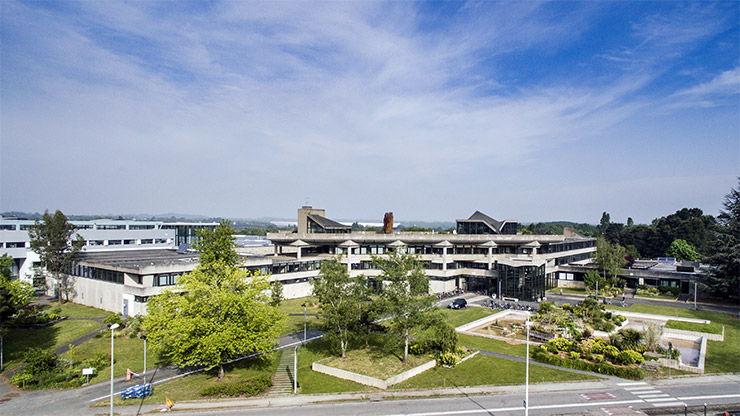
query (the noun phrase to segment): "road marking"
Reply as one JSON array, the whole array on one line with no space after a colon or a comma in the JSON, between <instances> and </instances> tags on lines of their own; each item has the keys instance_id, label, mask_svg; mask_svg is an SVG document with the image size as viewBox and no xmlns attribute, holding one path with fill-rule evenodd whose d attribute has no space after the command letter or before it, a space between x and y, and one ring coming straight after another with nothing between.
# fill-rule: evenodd
<instances>
[{"instance_id":1,"label":"road marking","mask_svg":"<svg viewBox=\"0 0 740 416\"><path fill-rule=\"evenodd\" d=\"M740 394L724 394L726 395L722 395L700 396L696 396L680 397L677 399L682 400L708 400L713 399L736 398L740 398Z\"/></svg>"},{"instance_id":2,"label":"road marking","mask_svg":"<svg viewBox=\"0 0 740 416\"><path fill-rule=\"evenodd\" d=\"M657 403L653 403L653 406L656 407L664 407L679 406L684 405L685 407L685 403L676 401L677 402L669 402Z\"/></svg>"},{"instance_id":3,"label":"road marking","mask_svg":"<svg viewBox=\"0 0 740 416\"><path fill-rule=\"evenodd\" d=\"M503 412L518 411L523 411L525 407L521 406L516 407L500 408L474 409L470 410L449 411L427 412L400 414L389 414L384 416L434 416L457 415L467 414ZM644 403L644 401L640 399L638 400L627 400L603 402L572 403L568 404L541 405L539 406L529 406L529 410L542 410L564 408L591 407L611 406L627 404Z\"/></svg>"},{"instance_id":4,"label":"road marking","mask_svg":"<svg viewBox=\"0 0 740 416\"><path fill-rule=\"evenodd\" d=\"M663 397L671 397L667 394L663 393L659 394L641 395L638 397L645 399Z\"/></svg>"},{"instance_id":5,"label":"road marking","mask_svg":"<svg viewBox=\"0 0 740 416\"><path fill-rule=\"evenodd\" d=\"M634 386L643 385L647 385L647 383L645 382L626 382L622 383L616 383L617 386Z\"/></svg>"},{"instance_id":6,"label":"road marking","mask_svg":"<svg viewBox=\"0 0 740 416\"><path fill-rule=\"evenodd\" d=\"M631 392L634 394L638 396L638 397L642 397L644 395L658 394L663 393L662 391L658 390L649 390L650 391Z\"/></svg>"},{"instance_id":7,"label":"road marking","mask_svg":"<svg viewBox=\"0 0 740 416\"><path fill-rule=\"evenodd\" d=\"M678 399L671 397L665 397L663 398L657 398L649 399L645 399L645 402L651 403L656 402L677 401L678 401Z\"/></svg>"},{"instance_id":8,"label":"road marking","mask_svg":"<svg viewBox=\"0 0 740 416\"><path fill-rule=\"evenodd\" d=\"M652 386L641 386L639 387L627 387L623 388L627 391L631 391L632 392L642 390L651 390L655 388Z\"/></svg>"}]
</instances>

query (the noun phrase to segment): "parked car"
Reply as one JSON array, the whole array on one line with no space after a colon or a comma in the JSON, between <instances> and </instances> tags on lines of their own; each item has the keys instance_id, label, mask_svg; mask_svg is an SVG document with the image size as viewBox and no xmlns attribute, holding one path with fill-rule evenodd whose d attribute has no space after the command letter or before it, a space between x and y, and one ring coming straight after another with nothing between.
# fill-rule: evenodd
<instances>
[{"instance_id":1,"label":"parked car","mask_svg":"<svg viewBox=\"0 0 740 416\"><path fill-rule=\"evenodd\" d=\"M466 307L468 302L464 299L455 299L453 302L448 305L448 308L455 309L461 309Z\"/></svg>"}]
</instances>

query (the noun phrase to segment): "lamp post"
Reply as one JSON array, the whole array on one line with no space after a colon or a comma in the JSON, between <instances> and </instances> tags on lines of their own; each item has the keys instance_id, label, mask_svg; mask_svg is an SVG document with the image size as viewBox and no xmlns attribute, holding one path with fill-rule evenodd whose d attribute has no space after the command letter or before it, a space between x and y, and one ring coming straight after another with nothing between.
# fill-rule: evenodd
<instances>
[{"instance_id":1,"label":"lamp post","mask_svg":"<svg viewBox=\"0 0 740 416\"><path fill-rule=\"evenodd\" d=\"M111 363L110 368L111 366L110 389L110 416L113 416L114 412L114 406L113 401L114 397L114 330L116 329L121 325L115 323L110 326L111 334Z\"/></svg>"},{"instance_id":2,"label":"lamp post","mask_svg":"<svg viewBox=\"0 0 740 416\"><path fill-rule=\"evenodd\" d=\"M305 307L304 308L304 333L303 344L305 345L307 337L306 332L307 334L307 322L306 305L304 302L301 306Z\"/></svg>"},{"instance_id":3,"label":"lamp post","mask_svg":"<svg viewBox=\"0 0 740 416\"><path fill-rule=\"evenodd\" d=\"M140 335L140 338L143 339L144 343L144 364L143 373L144 383L146 383L146 371L147 347L147 339L146 335Z\"/></svg>"},{"instance_id":4,"label":"lamp post","mask_svg":"<svg viewBox=\"0 0 740 416\"><path fill-rule=\"evenodd\" d=\"M529 314L527 314L527 319L525 323L527 328L526 354L526 362L525 391L525 395L524 406L525 416L528 416L528 395L529 365L529 336L530 332L529 327Z\"/></svg>"}]
</instances>

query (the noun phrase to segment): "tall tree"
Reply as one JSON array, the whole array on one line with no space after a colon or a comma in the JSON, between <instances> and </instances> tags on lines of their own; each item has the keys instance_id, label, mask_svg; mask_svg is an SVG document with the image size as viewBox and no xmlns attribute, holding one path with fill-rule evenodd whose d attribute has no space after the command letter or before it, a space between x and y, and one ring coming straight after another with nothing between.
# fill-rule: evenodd
<instances>
[{"instance_id":1,"label":"tall tree","mask_svg":"<svg viewBox=\"0 0 740 416\"><path fill-rule=\"evenodd\" d=\"M285 317L278 309L270 304L270 284L265 276L253 276L238 267L240 263L232 230L228 222L224 220L214 231L206 230L199 233L201 239L193 245L200 253L200 263L192 272L182 276L177 285L151 298L147 304L148 315L144 322L147 339L167 357L180 366L191 365L205 365L211 368L218 367L219 380L224 376L224 363L237 357L274 348Z\"/></svg>"},{"instance_id":2,"label":"tall tree","mask_svg":"<svg viewBox=\"0 0 740 416\"><path fill-rule=\"evenodd\" d=\"M675 239L671 244L666 252L666 256L675 258L680 261L686 260L691 261L699 261L699 256L694 247L683 239Z\"/></svg>"},{"instance_id":3,"label":"tall tree","mask_svg":"<svg viewBox=\"0 0 740 416\"><path fill-rule=\"evenodd\" d=\"M385 257L373 257L372 263L382 271L378 279L381 283L381 310L389 317L390 331L404 340L404 364L408 359L408 346L414 330L427 326L430 321L434 319L434 304L437 297L429 295L429 279L425 274L422 265L414 255L392 251Z\"/></svg>"},{"instance_id":4,"label":"tall tree","mask_svg":"<svg viewBox=\"0 0 740 416\"><path fill-rule=\"evenodd\" d=\"M337 258L322 263L320 274L313 281L313 295L319 299L325 335L329 340L338 343L341 357L345 358L351 340L360 334L362 320L362 306L369 298L366 279L362 275L354 278L350 277L346 266L340 262L342 258Z\"/></svg>"},{"instance_id":5,"label":"tall tree","mask_svg":"<svg viewBox=\"0 0 740 416\"><path fill-rule=\"evenodd\" d=\"M34 225L30 227L29 232L31 249L39 255L42 267L51 275L57 283L58 304L62 303L62 293L66 294L68 298L73 288L69 281L69 269L76 259L80 249L85 241L78 235L73 241L72 237L76 234L74 225L68 222L67 218L60 210L56 210L53 216L45 210L40 223L37 219Z\"/></svg>"},{"instance_id":6,"label":"tall tree","mask_svg":"<svg viewBox=\"0 0 740 416\"><path fill-rule=\"evenodd\" d=\"M610 223L610 214L607 212L603 212L600 220L599 231L602 235L604 235Z\"/></svg>"},{"instance_id":7,"label":"tall tree","mask_svg":"<svg viewBox=\"0 0 740 416\"><path fill-rule=\"evenodd\" d=\"M606 281L605 280L598 271L591 269L585 274L584 278L584 282L588 288L594 290L597 288L604 289Z\"/></svg>"},{"instance_id":8,"label":"tall tree","mask_svg":"<svg viewBox=\"0 0 740 416\"><path fill-rule=\"evenodd\" d=\"M597 240L597 249L595 257L595 261L597 268L601 271L603 276L608 279L613 286L617 286L619 282L618 274L619 270L627 264L626 255L626 250L618 244L611 244L603 237L599 237Z\"/></svg>"},{"instance_id":9,"label":"tall tree","mask_svg":"<svg viewBox=\"0 0 740 416\"><path fill-rule=\"evenodd\" d=\"M13 259L5 252L0 258L0 372L3 368L3 338L5 334L6 324L16 313L30 304L34 294L33 287L29 284L18 279L13 280L10 269Z\"/></svg>"},{"instance_id":10,"label":"tall tree","mask_svg":"<svg viewBox=\"0 0 740 416\"><path fill-rule=\"evenodd\" d=\"M713 295L727 297L736 301L740 298L740 178L738 178L739 186L731 190L725 197L723 203L724 208L718 217L718 227L714 233L711 246L713 254L707 258L712 267L703 282Z\"/></svg>"}]
</instances>

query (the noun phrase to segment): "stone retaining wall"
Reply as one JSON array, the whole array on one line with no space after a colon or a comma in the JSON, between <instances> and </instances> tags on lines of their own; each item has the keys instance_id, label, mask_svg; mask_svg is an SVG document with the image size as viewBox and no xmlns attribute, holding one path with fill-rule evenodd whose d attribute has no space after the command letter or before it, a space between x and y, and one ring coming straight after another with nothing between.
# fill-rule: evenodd
<instances>
[{"instance_id":1,"label":"stone retaining wall","mask_svg":"<svg viewBox=\"0 0 740 416\"><path fill-rule=\"evenodd\" d=\"M324 365L319 362L312 363L312 370L339 378L356 382L362 384L372 386L384 390L391 386L402 382L436 366L436 361L433 360L404 372L384 380Z\"/></svg>"}]
</instances>

